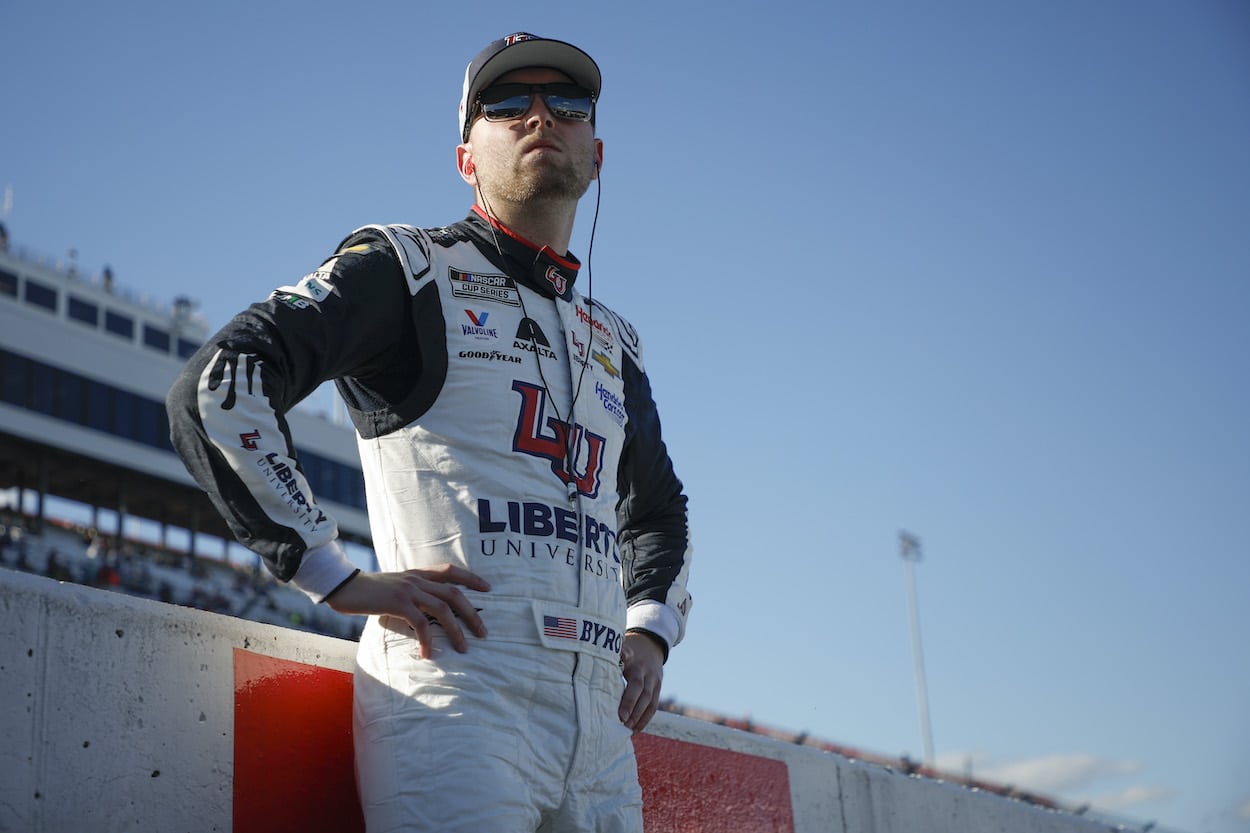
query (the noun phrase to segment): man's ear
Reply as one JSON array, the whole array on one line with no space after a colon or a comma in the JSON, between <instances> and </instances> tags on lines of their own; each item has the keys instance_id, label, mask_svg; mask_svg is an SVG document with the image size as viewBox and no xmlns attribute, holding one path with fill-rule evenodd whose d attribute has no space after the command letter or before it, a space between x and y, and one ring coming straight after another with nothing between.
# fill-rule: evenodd
<instances>
[{"instance_id":1,"label":"man's ear","mask_svg":"<svg viewBox=\"0 0 1250 833\"><path fill-rule=\"evenodd\" d=\"M476 170L472 155L472 150L470 145L466 143L462 143L456 147L457 159L457 165L461 178L468 184L475 187L477 185Z\"/></svg>"},{"instance_id":2,"label":"man's ear","mask_svg":"<svg viewBox=\"0 0 1250 833\"><path fill-rule=\"evenodd\" d=\"M595 139L595 147L593 159L593 172L592 179L598 179L600 173L603 165L603 143L601 139Z\"/></svg>"}]
</instances>

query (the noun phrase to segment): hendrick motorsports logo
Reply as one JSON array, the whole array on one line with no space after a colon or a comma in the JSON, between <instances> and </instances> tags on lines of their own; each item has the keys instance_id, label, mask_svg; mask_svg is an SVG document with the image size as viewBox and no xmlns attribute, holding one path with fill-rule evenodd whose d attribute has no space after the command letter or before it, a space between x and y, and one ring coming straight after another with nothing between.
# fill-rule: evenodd
<instances>
[{"instance_id":1,"label":"hendrick motorsports logo","mask_svg":"<svg viewBox=\"0 0 1250 833\"><path fill-rule=\"evenodd\" d=\"M589 326L595 338L606 346L610 347L613 343L614 339L612 331L603 320L596 318L588 311L579 305L575 305L575 313L580 322Z\"/></svg>"},{"instance_id":2,"label":"hendrick motorsports logo","mask_svg":"<svg viewBox=\"0 0 1250 833\"><path fill-rule=\"evenodd\" d=\"M611 390L600 382L596 380L595 387L595 391L601 400L604 408L612 417L618 425L623 425L626 418L626 413L621 399Z\"/></svg>"}]
</instances>

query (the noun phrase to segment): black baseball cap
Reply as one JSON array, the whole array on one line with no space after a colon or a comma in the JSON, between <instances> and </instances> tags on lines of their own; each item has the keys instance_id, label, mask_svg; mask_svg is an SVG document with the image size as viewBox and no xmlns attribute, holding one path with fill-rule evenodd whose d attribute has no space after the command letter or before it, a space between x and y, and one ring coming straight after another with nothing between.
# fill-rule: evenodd
<instances>
[{"instance_id":1,"label":"black baseball cap","mask_svg":"<svg viewBox=\"0 0 1250 833\"><path fill-rule=\"evenodd\" d=\"M521 68L542 67L551 68L562 72L578 85L591 91L597 99L601 90L601 73L595 61L584 51L566 42L544 38L526 32L518 32L494 41L479 53L467 67L459 109L458 119L462 141L467 141L471 125L470 120L477 95L504 74Z\"/></svg>"}]
</instances>

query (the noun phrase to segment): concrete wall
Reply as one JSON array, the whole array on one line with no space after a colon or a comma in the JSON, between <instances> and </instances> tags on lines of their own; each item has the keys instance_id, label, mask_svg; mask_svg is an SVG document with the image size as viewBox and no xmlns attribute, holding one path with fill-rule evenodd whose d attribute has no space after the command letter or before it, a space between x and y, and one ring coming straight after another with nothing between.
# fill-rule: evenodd
<instances>
[{"instance_id":1,"label":"concrete wall","mask_svg":"<svg viewBox=\"0 0 1250 833\"><path fill-rule=\"evenodd\" d=\"M0 568L0 831L18 833L143 831L147 832L361 830L350 761L350 678L354 643L57 582ZM799 833L1089 833L1111 829L1094 821L927 779L919 779L824 752L669 714L660 714L637 743L648 833L767 831Z\"/></svg>"}]
</instances>

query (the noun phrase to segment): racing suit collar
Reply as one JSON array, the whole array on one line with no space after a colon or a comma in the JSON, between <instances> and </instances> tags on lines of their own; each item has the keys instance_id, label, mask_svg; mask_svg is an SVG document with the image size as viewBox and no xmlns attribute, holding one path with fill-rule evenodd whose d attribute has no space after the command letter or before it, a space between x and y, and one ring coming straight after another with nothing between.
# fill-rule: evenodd
<instances>
[{"instance_id":1,"label":"racing suit collar","mask_svg":"<svg viewBox=\"0 0 1250 833\"><path fill-rule=\"evenodd\" d=\"M486 215L479 206L474 205L465 222L488 258L514 278L518 278L546 296L569 298L580 267L580 261L570 253L562 256L545 246L539 247L497 220ZM500 253L506 262L498 263Z\"/></svg>"}]
</instances>

